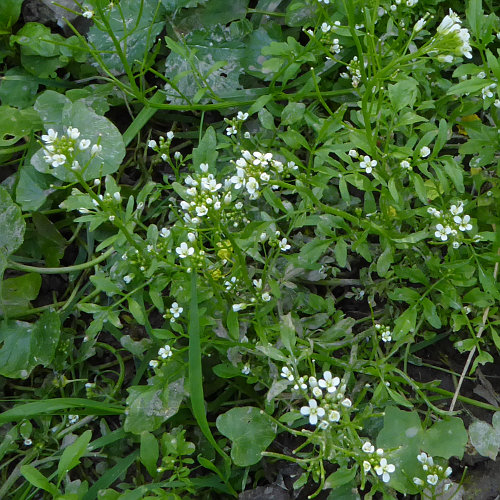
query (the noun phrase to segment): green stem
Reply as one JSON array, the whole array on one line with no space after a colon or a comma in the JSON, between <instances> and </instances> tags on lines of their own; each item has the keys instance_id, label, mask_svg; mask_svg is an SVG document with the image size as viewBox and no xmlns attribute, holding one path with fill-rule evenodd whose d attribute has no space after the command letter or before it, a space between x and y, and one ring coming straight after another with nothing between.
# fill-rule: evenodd
<instances>
[{"instance_id":1,"label":"green stem","mask_svg":"<svg viewBox=\"0 0 500 500\"><path fill-rule=\"evenodd\" d=\"M92 267L107 259L115 250L111 248L104 253L92 260L84 263L71 266L59 267L52 268L48 267L42 267L30 266L9 260L7 263L7 267L16 270L28 272L33 272L41 274L61 274L84 270Z\"/></svg>"}]
</instances>

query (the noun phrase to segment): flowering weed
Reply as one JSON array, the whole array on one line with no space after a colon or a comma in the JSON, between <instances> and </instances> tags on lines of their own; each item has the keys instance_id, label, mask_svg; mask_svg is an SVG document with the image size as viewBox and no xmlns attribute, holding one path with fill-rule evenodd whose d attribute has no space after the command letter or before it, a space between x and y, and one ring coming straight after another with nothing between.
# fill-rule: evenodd
<instances>
[{"instance_id":1,"label":"flowering weed","mask_svg":"<svg viewBox=\"0 0 500 500\"><path fill-rule=\"evenodd\" d=\"M0 194L0 372L2 383L0 498L28 498L43 490L57 498L230 498L269 483L284 484L296 498L371 498L413 495L422 498L450 498L462 489L462 461L468 441L484 456L497 457L497 423L475 422L466 431L462 409L498 410L497 403L463 395L463 379L479 377L498 357L500 173L499 18L478 0L458 2L305 0L279 1L92 0L77 2L57 28L22 19L21 0L0 5L0 60L7 69L0 85L0 151L4 164ZM456 375L456 391L440 386L442 373Z\"/></svg>"}]
</instances>

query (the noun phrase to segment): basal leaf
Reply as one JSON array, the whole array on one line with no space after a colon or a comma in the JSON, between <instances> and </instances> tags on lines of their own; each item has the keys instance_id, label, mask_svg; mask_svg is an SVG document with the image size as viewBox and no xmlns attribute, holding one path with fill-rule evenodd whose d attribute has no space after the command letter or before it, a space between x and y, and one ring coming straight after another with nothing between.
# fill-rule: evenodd
<instances>
[{"instance_id":1,"label":"basal leaf","mask_svg":"<svg viewBox=\"0 0 500 500\"><path fill-rule=\"evenodd\" d=\"M243 407L232 409L217 418L216 424L219 431L232 441L231 458L236 465L243 467L249 466L258 463L261 458L261 453L272 443L276 436L276 427L267 415L257 408L253 407Z\"/></svg>"}]
</instances>

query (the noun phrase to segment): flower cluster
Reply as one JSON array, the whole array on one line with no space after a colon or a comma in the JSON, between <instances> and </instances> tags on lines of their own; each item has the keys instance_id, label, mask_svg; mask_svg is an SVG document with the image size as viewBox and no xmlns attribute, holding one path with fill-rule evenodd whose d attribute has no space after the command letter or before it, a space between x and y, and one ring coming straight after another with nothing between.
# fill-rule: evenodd
<instances>
[{"instance_id":1,"label":"flower cluster","mask_svg":"<svg viewBox=\"0 0 500 500\"><path fill-rule=\"evenodd\" d=\"M249 196L249 200L254 200L260 197L260 188L265 185L279 174L287 173L298 168L294 162L288 162L286 166L280 161L274 159L272 153L263 153L258 151L251 153L247 150L243 150L240 158L233 162L236 167L236 175L232 176L229 181L237 191L244 187Z\"/></svg>"},{"instance_id":2,"label":"flower cluster","mask_svg":"<svg viewBox=\"0 0 500 500\"><path fill-rule=\"evenodd\" d=\"M150 140L148 143L148 147L158 154L163 161L167 161L169 157L170 146L172 141L174 137L174 132L170 131L166 134L166 138L162 136L159 137L159 144L154 140Z\"/></svg>"},{"instance_id":3,"label":"flower cluster","mask_svg":"<svg viewBox=\"0 0 500 500\"><path fill-rule=\"evenodd\" d=\"M460 56L464 56L470 60L472 57L472 48L469 42L470 38L470 34L469 31L461 26L462 22L458 16L450 8L449 14L445 16L439 25L436 30L436 34L431 45L444 55L443 53L448 53L449 56L455 55Z\"/></svg>"},{"instance_id":4,"label":"flower cluster","mask_svg":"<svg viewBox=\"0 0 500 500\"><path fill-rule=\"evenodd\" d=\"M150 360L149 365L149 366L153 368L157 368L159 367L161 363L166 362L173 354L173 352L170 346L171 345L166 344L165 346L161 347L158 351L157 356L158 354L158 359L154 359Z\"/></svg>"},{"instance_id":5,"label":"flower cluster","mask_svg":"<svg viewBox=\"0 0 500 500\"><path fill-rule=\"evenodd\" d=\"M359 167L363 170L368 174L372 173L373 169L377 166L378 162L367 155L360 155L357 150L351 149L348 153L350 157L359 160Z\"/></svg>"},{"instance_id":6,"label":"flower cluster","mask_svg":"<svg viewBox=\"0 0 500 500\"><path fill-rule=\"evenodd\" d=\"M371 471L381 478L384 483L388 483L390 480L390 476L395 470L394 464L390 464L384 456L384 450L381 448L376 449L371 443L370 441L366 441L362 447L362 451L367 455L363 455L363 467L365 474Z\"/></svg>"},{"instance_id":7,"label":"flower cluster","mask_svg":"<svg viewBox=\"0 0 500 500\"><path fill-rule=\"evenodd\" d=\"M421 463L423 474L425 479L418 477L413 477L413 482L418 486L428 485L434 487L442 480L446 479L451 475L452 471L451 467L444 468L443 466L434 464L434 459L423 452L417 456L417 460ZM451 487L451 482L447 482L444 486L444 491L447 491Z\"/></svg>"},{"instance_id":8,"label":"flower cluster","mask_svg":"<svg viewBox=\"0 0 500 500\"><path fill-rule=\"evenodd\" d=\"M179 306L178 302L173 302L167 313L163 315L164 320L165 319L169 319L171 323L173 323L179 318L183 311L183 307Z\"/></svg>"},{"instance_id":9,"label":"flower cluster","mask_svg":"<svg viewBox=\"0 0 500 500\"><path fill-rule=\"evenodd\" d=\"M241 127L241 124L248 119L249 115L248 113L239 111L234 119L230 119L224 118L224 121L229 125L226 129L226 135L229 136L236 135Z\"/></svg>"},{"instance_id":10,"label":"flower cluster","mask_svg":"<svg viewBox=\"0 0 500 500\"><path fill-rule=\"evenodd\" d=\"M458 248L463 240L463 233L472 229L471 218L468 214L464 214L464 206L463 201L459 201L455 204L452 204L447 212L442 212L432 207L427 208L427 212L440 220L436 225L434 234L437 239L443 242L451 240L453 248Z\"/></svg>"},{"instance_id":11,"label":"flower cluster","mask_svg":"<svg viewBox=\"0 0 500 500\"><path fill-rule=\"evenodd\" d=\"M82 138L78 128L70 126L66 128L66 134L59 136L58 132L53 129L48 129L47 133L41 136L45 153L44 159L46 163L55 168L62 166L69 168L74 171L78 171L82 169L81 162L85 163L99 154L102 150L101 144L91 144L91 140Z\"/></svg>"},{"instance_id":12,"label":"flower cluster","mask_svg":"<svg viewBox=\"0 0 500 500\"><path fill-rule=\"evenodd\" d=\"M389 342L392 340L392 333L389 327L385 325L375 324L375 328L379 333L381 337L381 339L384 343Z\"/></svg>"},{"instance_id":13,"label":"flower cluster","mask_svg":"<svg viewBox=\"0 0 500 500\"><path fill-rule=\"evenodd\" d=\"M345 385L340 386L340 378L332 375L330 371L323 372L323 378L317 379L313 376L302 376L296 377L290 367L284 366L281 372L281 376L289 381L294 383L293 390L302 392L308 399L307 406L301 406L300 413L308 418L309 424L314 426L318 425L319 429L326 429L333 423L339 422L344 411L352 406L351 400L345 397Z\"/></svg>"},{"instance_id":14,"label":"flower cluster","mask_svg":"<svg viewBox=\"0 0 500 500\"><path fill-rule=\"evenodd\" d=\"M355 88L357 88L361 80L362 76L360 68L360 64L357 56L354 57L347 66L346 68L349 72L344 72L339 75L345 79L351 79L352 85Z\"/></svg>"}]
</instances>

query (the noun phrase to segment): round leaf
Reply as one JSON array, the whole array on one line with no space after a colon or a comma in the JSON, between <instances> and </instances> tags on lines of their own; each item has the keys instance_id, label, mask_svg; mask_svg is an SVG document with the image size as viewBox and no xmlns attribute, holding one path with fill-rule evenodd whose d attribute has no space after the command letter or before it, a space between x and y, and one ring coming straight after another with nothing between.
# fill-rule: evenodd
<instances>
[{"instance_id":1,"label":"round leaf","mask_svg":"<svg viewBox=\"0 0 500 500\"><path fill-rule=\"evenodd\" d=\"M276 430L275 426L267 415L261 412L258 408L250 407L242 407L232 409L217 418L216 425L220 432L231 440L233 444L231 452L231 457L236 465L244 467L258 463L261 458L261 453L272 443L276 436Z\"/></svg>"}]
</instances>

